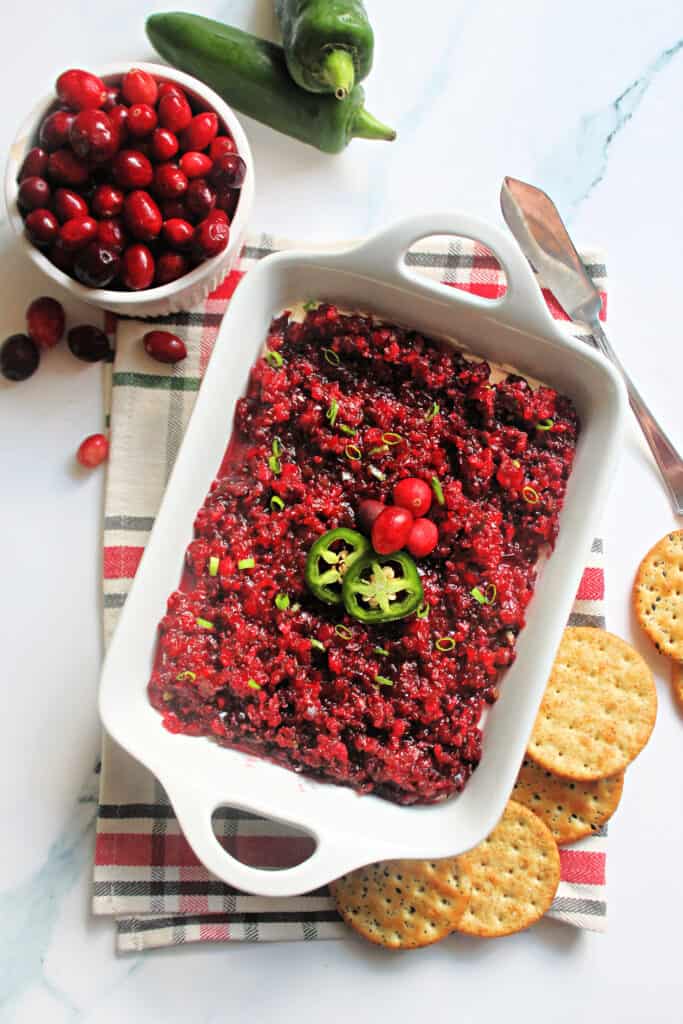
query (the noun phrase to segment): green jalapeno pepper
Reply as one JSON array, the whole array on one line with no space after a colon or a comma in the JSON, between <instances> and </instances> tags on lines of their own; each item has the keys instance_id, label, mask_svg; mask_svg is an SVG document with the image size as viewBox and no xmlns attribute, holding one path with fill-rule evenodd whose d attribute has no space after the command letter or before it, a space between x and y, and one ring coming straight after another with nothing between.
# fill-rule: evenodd
<instances>
[{"instance_id":1,"label":"green jalapeno pepper","mask_svg":"<svg viewBox=\"0 0 683 1024\"><path fill-rule=\"evenodd\" d=\"M342 590L343 601L347 612L360 621L371 624L391 621L405 617L417 610L423 599L423 589L415 563L410 556L401 551L388 555L370 554L356 560L344 575Z\"/></svg>"},{"instance_id":2,"label":"green jalapeno pepper","mask_svg":"<svg viewBox=\"0 0 683 1024\"><path fill-rule=\"evenodd\" d=\"M328 604L342 604L342 582L349 569L370 550L370 545L366 537L356 531L345 528L337 528L325 533L314 542L308 554L305 569L305 579L310 590L318 598Z\"/></svg>"}]
</instances>

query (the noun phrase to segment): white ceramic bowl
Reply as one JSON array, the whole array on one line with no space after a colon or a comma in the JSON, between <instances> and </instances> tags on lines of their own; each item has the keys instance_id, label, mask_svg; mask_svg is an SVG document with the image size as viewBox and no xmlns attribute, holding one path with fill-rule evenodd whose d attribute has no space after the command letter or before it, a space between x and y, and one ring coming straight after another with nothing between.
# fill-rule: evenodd
<instances>
[{"instance_id":1,"label":"white ceramic bowl","mask_svg":"<svg viewBox=\"0 0 683 1024\"><path fill-rule=\"evenodd\" d=\"M408 219L345 252L286 252L267 258L250 271L231 300L153 531L108 653L101 680L100 713L105 727L117 741L156 775L167 791L182 828L197 856L215 875L238 888L265 896L285 896L309 891L354 868L382 858L430 858L457 854L479 843L498 820L512 789L577 588L617 457L627 405L624 387L615 370L593 348L568 336L554 323L527 262L509 235L465 215L454 212ZM482 760L462 793L438 805L402 807L373 795L359 796L351 789L307 779L285 768L202 739L167 733L146 695L160 621L169 595L178 585L194 519L220 463L231 431L235 402L243 392L251 365L261 352L271 317L301 298L316 298L374 313L540 379L572 397L583 424L553 557L543 565L517 649L517 658L502 680L501 695L484 722ZM497 255L506 273L509 287L501 300L488 301L414 275L403 260L409 246L423 237L450 234L480 240ZM286 870L260 870L237 861L222 848L212 830L211 815L220 805L231 805L283 821L312 833L318 845L309 860Z\"/></svg>"},{"instance_id":2,"label":"white ceramic bowl","mask_svg":"<svg viewBox=\"0 0 683 1024\"><path fill-rule=\"evenodd\" d=\"M58 102L54 93L42 99L34 108L24 123L11 147L6 170L5 195L9 219L18 237L21 248L37 267L56 284L75 298L100 308L133 317L147 317L163 315L191 308L198 303L224 279L239 257L253 203L254 177L253 161L247 137L231 108L213 91L195 78L167 66L137 62L122 62L109 65L96 72L107 84L118 84L125 73L133 67L148 70L157 80L177 83L192 97L200 108L214 110L235 141L239 152L246 164L246 173L235 215L230 227L229 244L223 252L201 264L189 273L173 282L156 288L135 292L88 288L54 266L45 255L26 238L22 216L17 202L18 192L17 175L26 154L37 142L37 133L43 119Z\"/></svg>"}]
</instances>

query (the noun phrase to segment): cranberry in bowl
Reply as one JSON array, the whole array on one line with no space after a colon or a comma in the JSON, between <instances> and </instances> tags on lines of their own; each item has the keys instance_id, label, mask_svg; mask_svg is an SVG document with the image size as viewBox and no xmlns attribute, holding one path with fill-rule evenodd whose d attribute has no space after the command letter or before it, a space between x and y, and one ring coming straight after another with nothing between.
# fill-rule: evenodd
<instances>
[{"instance_id":1,"label":"cranberry in bowl","mask_svg":"<svg viewBox=\"0 0 683 1024\"><path fill-rule=\"evenodd\" d=\"M190 76L161 65L122 63L108 66L95 74L74 68L58 75L54 92L35 106L10 150L5 179L6 202L10 220L28 257L52 280L71 295L98 307L131 316L155 316L193 307L221 282L238 259L253 201L254 175L249 143L232 110L214 92ZM175 135L161 106L164 82L181 90L190 115L212 139L185 162L201 168L207 193L220 191L212 183L214 159L210 155L211 141L228 137L240 156L244 179L217 239L203 222L205 217L189 203L185 216L196 238L172 275L163 270L175 252L173 234L163 231L170 188L175 206L183 206L189 180L179 161L188 155L179 134ZM66 226L57 193L72 192L84 207L78 215L94 222L93 239L78 237L78 246L67 266L51 257L49 241L27 228L27 216L36 219L33 189L29 206L19 191L28 177L42 186L40 206L58 221L57 239ZM155 264L150 273L134 279L125 273L127 247L146 245ZM121 230L109 231L112 216Z\"/></svg>"}]
</instances>

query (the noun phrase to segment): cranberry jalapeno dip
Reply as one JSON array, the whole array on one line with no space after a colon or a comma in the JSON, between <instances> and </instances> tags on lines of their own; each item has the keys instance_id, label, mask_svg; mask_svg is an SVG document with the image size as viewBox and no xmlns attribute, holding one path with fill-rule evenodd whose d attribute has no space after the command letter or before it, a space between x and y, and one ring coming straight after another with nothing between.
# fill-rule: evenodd
<instances>
[{"instance_id":1,"label":"cranberry jalapeno dip","mask_svg":"<svg viewBox=\"0 0 683 1024\"><path fill-rule=\"evenodd\" d=\"M251 370L247 393L237 404L234 432L220 471L195 521L195 536L186 553L187 571L160 624L159 650L149 686L150 699L170 731L204 736L268 757L292 769L405 804L437 802L461 790L481 757L481 712L496 700L499 675L514 659L516 638L533 592L539 556L553 546L580 427L571 400L544 386L533 388L521 375L493 373L491 367L412 331L324 305L307 304L302 318L286 313L272 322L265 355ZM400 618L370 614L350 614L345 604L322 600L306 581L308 553L325 533L342 528L329 543L317 547L330 562L364 558L391 588L397 571L412 594L419 591L420 607ZM395 556L370 554L370 520L393 509L404 489L415 493L416 523L431 523L427 545L422 535ZM429 485L434 500L425 502L419 481ZM358 578L359 562L347 569Z\"/></svg>"}]
</instances>

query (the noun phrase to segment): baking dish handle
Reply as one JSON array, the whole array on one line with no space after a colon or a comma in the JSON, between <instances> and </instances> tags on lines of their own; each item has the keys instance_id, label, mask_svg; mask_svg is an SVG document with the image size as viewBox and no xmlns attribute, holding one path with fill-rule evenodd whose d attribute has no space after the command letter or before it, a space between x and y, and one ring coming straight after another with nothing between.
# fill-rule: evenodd
<instances>
[{"instance_id":1,"label":"baking dish handle","mask_svg":"<svg viewBox=\"0 0 683 1024\"><path fill-rule=\"evenodd\" d=\"M526 329L544 329L552 319L532 270L523 254L509 234L485 222L458 211L416 215L398 222L372 236L353 249L353 269L399 286L410 284L411 288L418 287L435 298L479 309L499 320ZM408 250L416 241L433 236L457 236L481 242L492 251L504 270L507 280L507 288L504 295L497 299L486 299L463 290L428 278L411 270L404 259Z\"/></svg>"}]
</instances>

